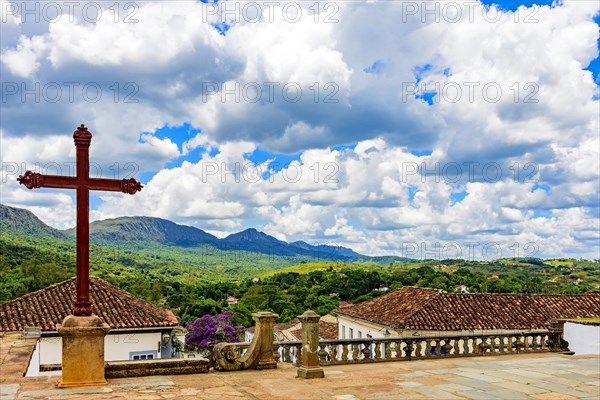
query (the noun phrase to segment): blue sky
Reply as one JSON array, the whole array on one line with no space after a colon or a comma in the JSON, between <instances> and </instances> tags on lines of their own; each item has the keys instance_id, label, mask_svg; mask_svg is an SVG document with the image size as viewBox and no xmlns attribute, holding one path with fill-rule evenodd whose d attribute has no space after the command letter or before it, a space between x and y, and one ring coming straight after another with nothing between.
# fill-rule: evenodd
<instances>
[{"instance_id":1,"label":"blue sky","mask_svg":"<svg viewBox=\"0 0 600 400\"><path fill-rule=\"evenodd\" d=\"M105 177L134 175L146 185L143 191L134 197L96 192L91 199L93 219L130 215L150 215L196 226L221 236L253 226L283 240L341 244L367 254L399 254L406 243L497 243L504 250L535 243L541 257L568 256L600 258L599 183L600 15L596 0L483 1L475 4L472 21L465 7L457 20L446 2L439 2L435 15L401 2L339 2L314 12L307 3L298 3L299 15L275 6L272 16L250 22L243 12L246 3L227 2L234 12L217 2L186 2L177 7L164 1L141 2L133 22L117 18L106 8L98 21L88 21L76 7L73 20L33 21L16 12L5 14L0 49L2 56L2 203L29 208L51 225L63 228L74 225L74 195L54 190L27 191L15 184L15 172L52 163L65 166L74 158L70 132L83 121L95 133L90 157Z\"/></svg>"}]
</instances>

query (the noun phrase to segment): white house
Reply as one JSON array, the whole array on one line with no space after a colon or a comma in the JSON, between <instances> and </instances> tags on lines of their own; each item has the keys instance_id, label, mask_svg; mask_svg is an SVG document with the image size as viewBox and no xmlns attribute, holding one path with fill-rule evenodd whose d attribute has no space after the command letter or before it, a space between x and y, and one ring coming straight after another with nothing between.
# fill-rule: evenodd
<instances>
[{"instance_id":1,"label":"white house","mask_svg":"<svg viewBox=\"0 0 600 400\"><path fill-rule=\"evenodd\" d=\"M174 330L178 325L177 319L172 312L153 305L99 278L90 277L90 296L94 309L94 313L110 326L111 330L105 338L105 361L158 359L172 357L173 351L171 338ZM75 293L75 278L73 278L26 295L0 305L0 331L6 332L23 331L27 332L38 331L39 337L35 350L32 355L27 376L40 375L40 365L43 371L55 369L62 362L62 340L57 333L57 327L67 315L71 314Z\"/></svg>"}]
</instances>

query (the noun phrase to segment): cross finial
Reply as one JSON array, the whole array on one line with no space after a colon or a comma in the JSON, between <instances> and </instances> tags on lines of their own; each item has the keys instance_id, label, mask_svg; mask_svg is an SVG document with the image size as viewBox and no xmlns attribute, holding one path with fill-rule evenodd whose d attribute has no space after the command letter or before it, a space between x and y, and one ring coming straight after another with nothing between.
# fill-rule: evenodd
<instances>
[{"instance_id":1,"label":"cross finial","mask_svg":"<svg viewBox=\"0 0 600 400\"><path fill-rule=\"evenodd\" d=\"M74 131L73 136L75 143L76 147L78 145L89 145L91 141L92 137L92 135L85 126L86 125L82 124Z\"/></svg>"}]
</instances>

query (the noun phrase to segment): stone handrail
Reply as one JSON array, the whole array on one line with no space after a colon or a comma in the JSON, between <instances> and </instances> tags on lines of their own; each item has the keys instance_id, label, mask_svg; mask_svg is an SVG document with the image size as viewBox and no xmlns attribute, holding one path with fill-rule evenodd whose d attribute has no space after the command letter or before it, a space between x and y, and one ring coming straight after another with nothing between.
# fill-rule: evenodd
<instances>
[{"instance_id":1,"label":"stone handrail","mask_svg":"<svg viewBox=\"0 0 600 400\"><path fill-rule=\"evenodd\" d=\"M276 368L276 362L287 362L299 367L299 376L304 378L323 377L319 366L344 364L419 360L428 359L545 352L568 352L568 343L563 338L564 321L550 320L551 329L546 330L496 333L442 333L419 336L393 336L382 338L369 338L320 340L318 330L318 315L309 310L299 317L302 322L303 341L274 341L273 323L278 315L270 313L253 313L256 324L256 331L252 343L221 343L216 346L213 353L213 364L216 370L238 370L250 368L264 369Z\"/></svg>"},{"instance_id":2,"label":"stone handrail","mask_svg":"<svg viewBox=\"0 0 600 400\"><path fill-rule=\"evenodd\" d=\"M319 340L319 361L322 366L331 365L396 361L405 361L427 359L482 356L510 354L568 351L568 343L562 339L562 330L552 330L514 333L466 334L456 334L378 338ZM280 357L279 362L291 362L297 366L301 365L302 342L275 342L274 345Z\"/></svg>"}]
</instances>

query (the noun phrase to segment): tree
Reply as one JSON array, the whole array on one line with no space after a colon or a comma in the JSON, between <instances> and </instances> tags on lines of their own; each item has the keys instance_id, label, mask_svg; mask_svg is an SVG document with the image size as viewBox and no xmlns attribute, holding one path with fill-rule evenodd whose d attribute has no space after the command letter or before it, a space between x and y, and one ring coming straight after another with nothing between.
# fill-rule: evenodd
<instances>
[{"instance_id":1,"label":"tree","mask_svg":"<svg viewBox=\"0 0 600 400\"><path fill-rule=\"evenodd\" d=\"M199 316L202 316L207 314L214 315L220 313L222 310L222 305L214 300L210 299L201 298L188 302L184 302L181 306L180 311L181 321L192 321Z\"/></svg>"},{"instance_id":2,"label":"tree","mask_svg":"<svg viewBox=\"0 0 600 400\"><path fill-rule=\"evenodd\" d=\"M215 344L222 342L240 342L239 336L244 332L244 328L240 326L235 326L230 322L234 314L230 311L226 311L221 314L213 315L206 314L185 326L188 331L186 336L185 347L187 350L200 351L202 352L211 351Z\"/></svg>"}]
</instances>

